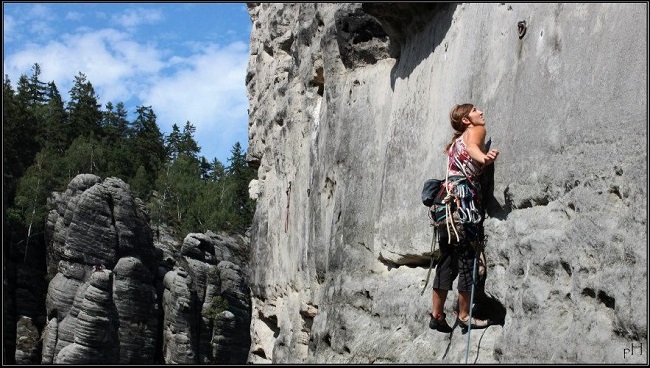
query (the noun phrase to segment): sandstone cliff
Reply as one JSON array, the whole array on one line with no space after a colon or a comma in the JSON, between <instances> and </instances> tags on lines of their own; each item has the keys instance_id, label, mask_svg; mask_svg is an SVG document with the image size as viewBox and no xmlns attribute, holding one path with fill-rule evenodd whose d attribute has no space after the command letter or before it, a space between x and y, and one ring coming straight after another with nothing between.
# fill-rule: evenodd
<instances>
[{"instance_id":1,"label":"sandstone cliff","mask_svg":"<svg viewBox=\"0 0 650 368\"><path fill-rule=\"evenodd\" d=\"M444 175L443 148L452 135L447 113L455 103L471 102L483 109L493 146L502 152L490 175L490 198L486 223L488 271L484 304L500 324L471 333L470 363L648 363L638 346L647 346L647 3L534 4L508 3L449 4L333 3L250 3L249 12L253 22L247 84L250 103L248 160L258 167L258 179L250 187L257 204L252 235L252 317L250 363L464 363L466 338L457 328L451 336L429 330L430 290L420 295L427 272L431 237L426 211L419 198L423 180ZM453 296L446 302L447 315L453 315ZM637 346L637 355L630 355L630 345ZM525 20L525 33L517 25Z\"/></svg>"},{"instance_id":2,"label":"sandstone cliff","mask_svg":"<svg viewBox=\"0 0 650 368\"><path fill-rule=\"evenodd\" d=\"M29 318L22 316L18 319L16 357L17 363L71 364L243 364L246 360L250 344L250 298L247 284L248 240L243 237L212 233L187 235L181 245L163 231L154 237L142 202L133 196L127 184L116 178L102 179L92 174L80 174L71 181L65 193L53 193L47 225L47 264L50 281L45 300L47 323L41 334Z\"/></svg>"}]
</instances>

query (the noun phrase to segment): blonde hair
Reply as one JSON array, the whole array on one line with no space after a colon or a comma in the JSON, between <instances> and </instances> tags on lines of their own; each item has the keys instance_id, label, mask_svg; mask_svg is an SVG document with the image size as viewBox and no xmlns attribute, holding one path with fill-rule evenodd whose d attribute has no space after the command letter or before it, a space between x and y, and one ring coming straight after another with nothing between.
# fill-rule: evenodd
<instances>
[{"instance_id":1,"label":"blonde hair","mask_svg":"<svg viewBox=\"0 0 650 368\"><path fill-rule=\"evenodd\" d=\"M475 105L468 103L455 105L450 112L450 121L451 125L454 130L454 134L450 142L445 146L445 152L447 152L455 140L459 138L463 133L467 127L462 121L463 118L467 117L472 110Z\"/></svg>"}]
</instances>

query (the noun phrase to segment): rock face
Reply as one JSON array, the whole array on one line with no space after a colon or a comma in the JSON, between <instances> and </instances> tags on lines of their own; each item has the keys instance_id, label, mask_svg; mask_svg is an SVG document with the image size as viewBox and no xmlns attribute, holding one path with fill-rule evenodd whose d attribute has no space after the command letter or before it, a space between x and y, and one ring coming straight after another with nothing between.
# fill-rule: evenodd
<instances>
[{"instance_id":1,"label":"rock face","mask_svg":"<svg viewBox=\"0 0 650 368\"><path fill-rule=\"evenodd\" d=\"M248 241L245 237L213 234L189 234L181 245L168 236L166 231L158 229L155 241L141 200L133 197L129 188L123 181L113 178L102 179L91 174L80 174L71 181L65 193L54 193L52 199L53 208L48 218L48 273L52 276L47 293L46 306L48 322L42 333L42 364L100 364L219 363L240 364L246 361L249 347L250 303L247 282ZM28 355L34 345L34 328L29 319L21 319L18 330L22 339L17 354Z\"/></svg>"},{"instance_id":2,"label":"rock face","mask_svg":"<svg viewBox=\"0 0 650 368\"><path fill-rule=\"evenodd\" d=\"M431 228L419 195L425 179L444 176L444 147L452 135L448 114L454 104L472 102L484 111L491 145L502 153L486 175L488 197L486 226L488 274L480 301L481 311L494 317L499 324L471 333L469 361L485 363L647 363L647 355L630 355L630 346L647 346L647 32L638 32L638 24L647 24L647 4L447 4L257 3L248 5L253 23L247 85L250 103L248 160L258 168L258 179L249 187L257 202L252 235L252 313L250 363L464 363L467 337L455 331L451 336L430 330L427 325L431 305L430 284L421 296L431 253ZM452 317L455 302L452 291L445 308ZM517 28L525 20L525 33Z\"/></svg>"},{"instance_id":3,"label":"rock face","mask_svg":"<svg viewBox=\"0 0 650 368\"><path fill-rule=\"evenodd\" d=\"M248 250L245 239L228 238L209 232L205 234L189 234L185 239L180 252L181 256L178 265L164 276L163 308L164 312L163 335L163 355L167 364L241 364L246 361L250 344L249 330L251 317L250 297L247 280Z\"/></svg>"},{"instance_id":4,"label":"rock face","mask_svg":"<svg viewBox=\"0 0 650 368\"><path fill-rule=\"evenodd\" d=\"M155 353L159 315L154 276L157 272L157 258L150 228L140 201L133 197L127 185L119 179L109 178L103 181L95 175L81 174L72 180L65 193L56 193L53 197L54 207L48 218L47 229L51 242L48 248L48 274L55 273L49 285L46 302L48 325L43 334L43 348L42 363L89 364L143 364L155 362Z\"/></svg>"}]
</instances>

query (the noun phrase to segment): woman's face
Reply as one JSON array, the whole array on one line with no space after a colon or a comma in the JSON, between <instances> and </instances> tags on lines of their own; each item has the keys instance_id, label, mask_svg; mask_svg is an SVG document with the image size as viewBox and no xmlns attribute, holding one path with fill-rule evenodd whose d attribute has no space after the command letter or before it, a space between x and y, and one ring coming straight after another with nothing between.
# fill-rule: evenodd
<instances>
[{"instance_id":1,"label":"woman's face","mask_svg":"<svg viewBox=\"0 0 650 368\"><path fill-rule=\"evenodd\" d=\"M467 119L466 123L464 118L465 123L469 125L485 125L485 122L483 118L483 112L475 107L474 106L466 118Z\"/></svg>"}]
</instances>

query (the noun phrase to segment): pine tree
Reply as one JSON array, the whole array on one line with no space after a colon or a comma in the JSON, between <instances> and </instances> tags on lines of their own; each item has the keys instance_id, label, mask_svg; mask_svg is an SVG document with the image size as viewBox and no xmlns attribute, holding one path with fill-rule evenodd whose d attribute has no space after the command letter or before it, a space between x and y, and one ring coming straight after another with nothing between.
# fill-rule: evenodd
<instances>
[{"instance_id":1,"label":"pine tree","mask_svg":"<svg viewBox=\"0 0 650 368\"><path fill-rule=\"evenodd\" d=\"M59 155L63 154L67 148L66 144L67 138L65 135L67 115L62 98L54 82L49 82L47 88L47 104L44 111L44 123L39 136L41 140L41 146Z\"/></svg>"},{"instance_id":2,"label":"pine tree","mask_svg":"<svg viewBox=\"0 0 650 368\"><path fill-rule=\"evenodd\" d=\"M118 122L117 114L114 110L114 106L113 103L109 101L105 106L105 109L102 113L102 120L101 124L103 129L103 134L106 139L108 143L114 143L119 139Z\"/></svg>"},{"instance_id":3,"label":"pine tree","mask_svg":"<svg viewBox=\"0 0 650 368\"><path fill-rule=\"evenodd\" d=\"M200 160L199 161L199 171L200 177L201 179L206 181L210 179L212 165L208 162L205 156L201 156Z\"/></svg>"},{"instance_id":4,"label":"pine tree","mask_svg":"<svg viewBox=\"0 0 650 368\"><path fill-rule=\"evenodd\" d=\"M13 233L14 242L19 248L25 259L30 249L30 244L42 244L44 233L44 226L48 211L46 204L48 195L49 196L54 185L55 179L51 170L48 164L48 158L45 153L39 153L36 157L34 164L28 168L24 175L20 178L15 198L15 205L8 210L8 216L10 220L10 228Z\"/></svg>"},{"instance_id":5,"label":"pine tree","mask_svg":"<svg viewBox=\"0 0 650 368\"><path fill-rule=\"evenodd\" d=\"M107 170L107 151L104 145L99 141L93 137L80 136L75 139L67 150L63 158L64 166L64 172L67 176L68 181L75 177L77 174L88 173L97 175L105 178Z\"/></svg>"},{"instance_id":6,"label":"pine tree","mask_svg":"<svg viewBox=\"0 0 650 368\"><path fill-rule=\"evenodd\" d=\"M17 180L22 173L22 168L20 163L19 142L18 136L19 130L17 119L19 109L14 91L7 75L5 75L3 86L3 107L2 111L3 117L3 206L4 210L13 203L14 194Z\"/></svg>"},{"instance_id":7,"label":"pine tree","mask_svg":"<svg viewBox=\"0 0 650 368\"><path fill-rule=\"evenodd\" d=\"M32 67L32 76L29 81L28 87L29 103L33 105L42 105L46 103L47 99L47 89L46 84L40 80L41 69L39 64L35 63Z\"/></svg>"},{"instance_id":8,"label":"pine tree","mask_svg":"<svg viewBox=\"0 0 650 368\"><path fill-rule=\"evenodd\" d=\"M179 152L186 155L190 157L197 158L200 151L198 144L193 137L196 129L188 120L183 128L183 132L180 138Z\"/></svg>"},{"instance_id":9,"label":"pine tree","mask_svg":"<svg viewBox=\"0 0 650 368\"><path fill-rule=\"evenodd\" d=\"M153 186L150 176L143 165L140 165L137 170L133 178L129 180L130 185L136 197L146 200L149 196L149 194L152 190Z\"/></svg>"},{"instance_id":10,"label":"pine tree","mask_svg":"<svg viewBox=\"0 0 650 368\"><path fill-rule=\"evenodd\" d=\"M248 192L248 185L255 176L255 171L248 166L246 159L239 142L236 142L231 150L230 165L227 169L226 186L227 197L230 201L226 205L229 210L230 222L229 228L236 231L243 232L251 223L254 210L254 203L250 198Z\"/></svg>"},{"instance_id":11,"label":"pine tree","mask_svg":"<svg viewBox=\"0 0 650 368\"><path fill-rule=\"evenodd\" d=\"M211 163L210 180L215 181L219 181L224 178L225 172L225 166L215 157Z\"/></svg>"},{"instance_id":12,"label":"pine tree","mask_svg":"<svg viewBox=\"0 0 650 368\"><path fill-rule=\"evenodd\" d=\"M99 137L101 132L102 114L100 110L101 105L98 102L98 98L91 83L87 81L86 77L83 73L79 72L70 91L70 99L68 103L67 108L69 115L69 127L70 131L66 132L69 140L67 143L71 143L73 138L79 135Z\"/></svg>"},{"instance_id":13,"label":"pine tree","mask_svg":"<svg viewBox=\"0 0 650 368\"><path fill-rule=\"evenodd\" d=\"M166 139L165 138L166 143L166 147L168 155L169 160L172 161L177 158L180 151L181 140L181 136L180 129L177 124L173 124L172 131Z\"/></svg>"},{"instance_id":14,"label":"pine tree","mask_svg":"<svg viewBox=\"0 0 650 368\"><path fill-rule=\"evenodd\" d=\"M125 181L137 174L134 168L133 160L129 152L129 123L127 119L127 113L122 102L113 105L110 101L106 105L106 109L102 112L103 116L102 124L104 137L102 141L106 155L106 175L118 177Z\"/></svg>"},{"instance_id":15,"label":"pine tree","mask_svg":"<svg viewBox=\"0 0 650 368\"><path fill-rule=\"evenodd\" d=\"M129 139L131 157L133 158L134 167L143 167L145 171L147 178L146 182L150 183L149 191L154 189L153 185L160 169L162 168L166 160L166 149L164 143L164 138L158 127L155 114L150 106L138 106L137 111L138 115L131 129L131 135ZM146 200L150 192L143 194L142 200Z\"/></svg>"},{"instance_id":16,"label":"pine tree","mask_svg":"<svg viewBox=\"0 0 650 368\"><path fill-rule=\"evenodd\" d=\"M25 74L20 77L16 92L12 89L10 79L5 75L3 87L3 173L5 181L4 190L8 190L11 195L7 200L12 201L16 183L30 165L39 149L36 139L37 131L37 120L30 106L29 89L29 80Z\"/></svg>"}]
</instances>

